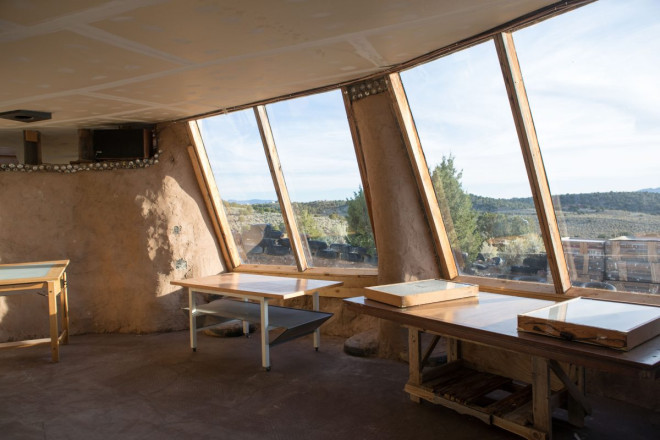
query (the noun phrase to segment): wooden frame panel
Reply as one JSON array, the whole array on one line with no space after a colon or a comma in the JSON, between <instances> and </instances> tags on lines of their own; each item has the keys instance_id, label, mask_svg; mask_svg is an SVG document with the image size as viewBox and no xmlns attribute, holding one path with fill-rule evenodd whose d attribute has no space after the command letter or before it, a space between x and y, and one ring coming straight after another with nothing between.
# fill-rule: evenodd
<instances>
[{"instance_id":1,"label":"wooden frame panel","mask_svg":"<svg viewBox=\"0 0 660 440\"><path fill-rule=\"evenodd\" d=\"M284 178L274 139L265 106L261 105L253 108L256 117L266 157L280 205L283 218L290 240L291 246L296 262L299 271L304 272L308 267L307 260L303 250L303 244L298 229L297 224Z\"/></svg>"},{"instance_id":2,"label":"wooden frame panel","mask_svg":"<svg viewBox=\"0 0 660 440\"><path fill-rule=\"evenodd\" d=\"M242 263L234 240L211 168L198 125L196 121L188 121L188 130L193 146L188 147L191 162L219 244L227 270L248 273L266 273L293 276L301 275L323 277L329 279L368 279L369 282L357 284L376 285L377 269L363 268L358 269L321 267L315 268L308 267L287 189L285 183L265 107L255 107L254 110L265 153L280 205L288 234L292 237L292 247L297 266L246 264ZM372 225L370 195L364 162L360 148L356 146L356 153ZM358 296L362 293L359 287L353 287L353 296ZM356 127L349 121L354 141ZM348 297L348 292L340 292L335 296Z\"/></svg>"},{"instance_id":3,"label":"wooden frame panel","mask_svg":"<svg viewBox=\"0 0 660 440\"><path fill-rule=\"evenodd\" d=\"M217 185L214 178L200 131L196 121L190 121L188 124L188 130L193 146L188 148L188 150L196 177L211 219L217 240L220 246L226 268L230 271L239 266L241 262L233 236L224 209Z\"/></svg>"},{"instance_id":4,"label":"wooden frame panel","mask_svg":"<svg viewBox=\"0 0 660 440\"><path fill-rule=\"evenodd\" d=\"M389 81L388 94L401 131L402 137L407 148L410 161L434 240L434 245L440 261L440 267L443 278L453 280L458 274L458 269L451 248L447 232L445 228L427 164L418 135L414 121L400 77L398 73L389 74Z\"/></svg>"},{"instance_id":5,"label":"wooden frame panel","mask_svg":"<svg viewBox=\"0 0 660 440\"><path fill-rule=\"evenodd\" d=\"M508 32L496 35L494 40L520 144L530 184L548 260L556 292L563 294L570 288L571 284L553 204L530 108L513 40L512 34Z\"/></svg>"},{"instance_id":6,"label":"wooden frame panel","mask_svg":"<svg viewBox=\"0 0 660 440\"><path fill-rule=\"evenodd\" d=\"M378 248L377 243L373 219L371 192L361 139L358 127L356 121L352 103L350 99L348 90L346 87L342 87L341 91L352 138L361 179L370 222L374 239L374 243L377 249Z\"/></svg>"}]
</instances>

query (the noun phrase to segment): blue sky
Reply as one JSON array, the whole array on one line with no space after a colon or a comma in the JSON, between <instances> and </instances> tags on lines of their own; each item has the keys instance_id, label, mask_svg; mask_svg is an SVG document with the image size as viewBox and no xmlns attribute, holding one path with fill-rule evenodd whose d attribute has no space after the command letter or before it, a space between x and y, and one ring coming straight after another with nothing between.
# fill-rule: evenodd
<instances>
[{"instance_id":1,"label":"blue sky","mask_svg":"<svg viewBox=\"0 0 660 440\"><path fill-rule=\"evenodd\" d=\"M660 10L660 0L600 1L514 33L514 38L552 192L556 194L601 191L626 191L660 186ZM403 72L402 76L429 166L439 163L443 155L454 154L457 167L463 170L463 187L471 193L494 197L523 197L531 195L493 43L489 42ZM336 91L267 106L286 181L292 200L346 199L361 185L340 92ZM252 110L207 119L200 124L222 197L226 199L276 199Z\"/></svg>"}]
</instances>

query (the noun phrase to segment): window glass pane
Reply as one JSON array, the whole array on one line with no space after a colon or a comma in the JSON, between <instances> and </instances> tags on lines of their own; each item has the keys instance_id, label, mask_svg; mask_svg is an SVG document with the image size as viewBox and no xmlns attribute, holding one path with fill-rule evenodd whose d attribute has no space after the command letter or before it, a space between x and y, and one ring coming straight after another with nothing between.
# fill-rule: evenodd
<instances>
[{"instance_id":1,"label":"window glass pane","mask_svg":"<svg viewBox=\"0 0 660 440\"><path fill-rule=\"evenodd\" d=\"M403 82L433 181L444 222L461 274L539 282L551 282L546 253L516 132L494 45L488 42L416 67L401 74Z\"/></svg>"},{"instance_id":2,"label":"window glass pane","mask_svg":"<svg viewBox=\"0 0 660 440\"><path fill-rule=\"evenodd\" d=\"M245 110L238 112L207 118L198 121L211 166L225 209L232 232L242 263L254 264L295 265L295 260L288 245L286 230L262 144L253 110Z\"/></svg>"},{"instance_id":3,"label":"window glass pane","mask_svg":"<svg viewBox=\"0 0 660 440\"><path fill-rule=\"evenodd\" d=\"M267 105L267 109L289 194L292 201L298 226L304 242L308 244L306 251L310 266L323 267L373 267L377 265L377 259L373 236L362 189L360 176L351 135L340 90Z\"/></svg>"},{"instance_id":4,"label":"window glass pane","mask_svg":"<svg viewBox=\"0 0 660 440\"><path fill-rule=\"evenodd\" d=\"M660 2L602 0L515 33L514 37L541 147L566 255L573 284L644 293L660 293L660 261L657 254L660 249L660 89Z\"/></svg>"}]
</instances>

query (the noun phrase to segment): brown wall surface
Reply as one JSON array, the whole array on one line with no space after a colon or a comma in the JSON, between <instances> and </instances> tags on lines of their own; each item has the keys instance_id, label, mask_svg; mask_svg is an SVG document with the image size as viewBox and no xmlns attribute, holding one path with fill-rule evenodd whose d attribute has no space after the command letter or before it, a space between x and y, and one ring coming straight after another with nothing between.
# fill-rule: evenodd
<instances>
[{"instance_id":1,"label":"brown wall surface","mask_svg":"<svg viewBox=\"0 0 660 440\"><path fill-rule=\"evenodd\" d=\"M353 102L352 105L364 155L367 178L371 190L374 231L378 248L379 261L378 284L388 284L423 279L438 278L440 274L432 238L404 141L388 94L382 93ZM405 354L407 341L405 333L399 325L386 321L380 321L379 342L381 356L397 358Z\"/></svg>"},{"instance_id":2,"label":"brown wall surface","mask_svg":"<svg viewBox=\"0 0 660 440\"><path fill-rule=\"evenodd\" d=\"M160 127L158 139L159 163L147 168L104 171L86 171L70 174L47 172L0 172L0 263L69 259L68 280L70 318L72 333L99 332L151 332L187 328L187 318L179 308L187 301L181 289L170 285L169 280L212 274L224 271L219 251L186 148L190 143L184 123ZM48 336L47 300L43 296L30 294L0 298L0 341Z\"/></svg>"}]
</instances>

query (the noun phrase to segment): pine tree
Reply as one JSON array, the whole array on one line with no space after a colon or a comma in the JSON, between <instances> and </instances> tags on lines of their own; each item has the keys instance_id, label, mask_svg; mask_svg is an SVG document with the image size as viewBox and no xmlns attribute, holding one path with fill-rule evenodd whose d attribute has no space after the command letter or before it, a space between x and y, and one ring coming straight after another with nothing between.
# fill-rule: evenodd
<instances>
[{"instance_id":1,"label":"pine tree","mask_svg":"<svg viewBox=\"0 0 660 440\"><path fill-rule=\"evenodd\" d=\"M375 244L364 193L361 186L358 191L354 193L354 197L347 200L348 207L347 218L349 233L347 240L349 244L366 248L368 253L372 255L376 254Z\"/></svg>"},{"instance_id":2,"label":"pine tree","mask_svg":"<svg viewBox=\"0 0 660 440\"><path fill-rule=\"evenodd\" d=\"M462 172L456 169L453 154L447 157L443 156L440 164L435 167L431 174L432 181L452 249L458 254L467 253L467 259L464 263L474 261L481 245L481 238L477 228L477 214L473 209L469 194L464 191L461 184Z\"/></svg>"}]
</instances>

